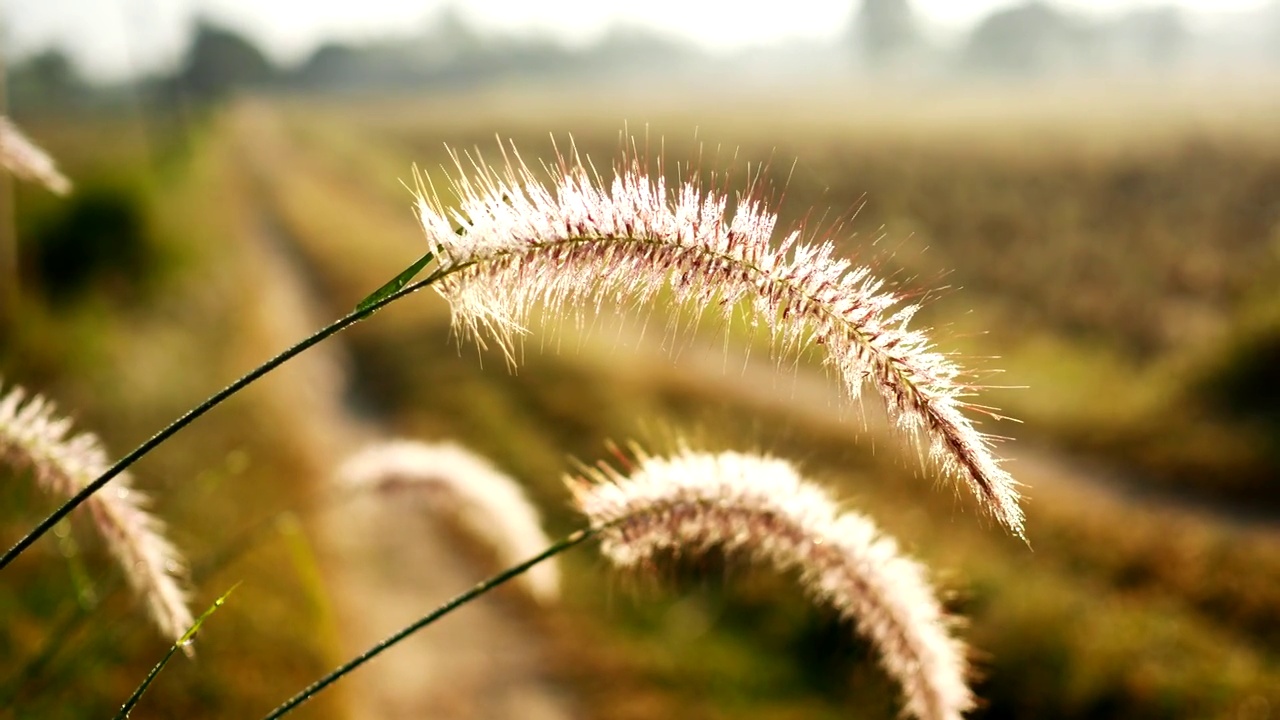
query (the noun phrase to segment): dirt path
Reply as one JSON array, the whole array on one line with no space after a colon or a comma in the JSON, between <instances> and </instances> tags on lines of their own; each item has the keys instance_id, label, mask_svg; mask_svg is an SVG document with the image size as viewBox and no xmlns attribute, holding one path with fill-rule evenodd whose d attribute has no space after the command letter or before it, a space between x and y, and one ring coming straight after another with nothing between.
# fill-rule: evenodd
<instances>
[{"instance_id":1,"label":"dirt path","mask_svg":"<svg viewBox=\"0 0 1280 720\"><path fill-rule=\"evenodd\" d=\"M546 677L542 638L536 624L537 609L515 589L501 588L397 645L344 681L352 717L376 719L429 718L436 720L559 720L575 717L571 698ZM467 555L456 551L426 505L371 495L344 500L340 507L320 514L315 524L342 644L343 660L365 649L491 574L493 569L474 566ZM302 444L314 451L316 468L332 468L364 442L386 438L385 418L370 417L354 381L340 335L303 354L282 371L290 407L281 409ZM240 158L250 179L246 204L257 274L268 288L262 311L278 344L296 341L339 315L341 310L327 305L296 246L274 214L262 172L274 165L258 146L249 147L241 131ZM327 491L321 476L318 493Z\"/></svg>"}]
</instances>

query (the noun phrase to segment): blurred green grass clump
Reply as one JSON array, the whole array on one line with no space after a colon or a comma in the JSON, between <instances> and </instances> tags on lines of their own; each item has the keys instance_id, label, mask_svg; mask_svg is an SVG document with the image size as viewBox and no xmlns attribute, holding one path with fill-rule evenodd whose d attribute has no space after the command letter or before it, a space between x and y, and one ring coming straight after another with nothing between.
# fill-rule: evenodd
<instances>
[{"instance_id":1,"label":"blurred green grass clump","mask_svg":"<svg viewBox=\"0 0 1280 720\"><path fill-rule=\"evenodd\" d=\"M22 235L24 242L20 252L26 263L22 284L38 288L53 304L65 304L89 294L122 299L138 299L158 273L159 243L148 223L145 198L140 191L122 186L91 185L79 187L75 194L36 224L35 230Z\"/></svg>"}]
</instances>

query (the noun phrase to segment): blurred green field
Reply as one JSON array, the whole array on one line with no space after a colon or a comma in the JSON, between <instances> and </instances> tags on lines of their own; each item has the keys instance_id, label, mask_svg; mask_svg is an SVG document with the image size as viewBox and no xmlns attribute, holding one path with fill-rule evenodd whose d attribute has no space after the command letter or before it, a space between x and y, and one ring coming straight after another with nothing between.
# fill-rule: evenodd
<instances>
[{"instance_id":1,"label":"blurred green field","mask_svg":"<svg viewBox=\"0 0 1280 720\"><path fill-rule=\"evenodd\" d=\"M1102 113L1080 102L943 101L927 113L907 102L864 103L798 95L779 102L553 96L511 91L415 101L244 101L169 144L135 121L71 123L37 135L84 191L62 205L27 187L19 192L19 230L27 263L21 319L0 345L2 377L44 390L121 452L197 400L301 335L278 315L274 283L251 238L264 221L284 241L316 300L335 318L423 252L404 185L413 162L439 181L447 144L499 157L494 136L513 139L528 163L551 159L551 134L608 166L625 127L676 173L721 173L736 188L758 167L780 197L783 227L806 218L813 234L837 237L849 254L929 299L924 316L945 348L976 359L990 402L1023 421L985 428L1016 439L1001 448L1028 489L1029 548L977 517L970 500L939 487L902 444L801 389L823 388L812 363L778 373L775 387L737 371L758 339L735 327L728 348L716 332L665 336L657 320L644 338L557 325L535 328L519 371L450 337L447 307L435 297L411 297L342 335L360 404L401 435L459 438L526 483L556 533L577 527L559 480L570 458L601 459L608 441L635 437L659 444L674 430L710 447L762 448L792 458L873 517L934 569L977 652L982 718L1266 718L1280 706L1280 422L1269 372L1280 357L1280 141L1268 132L1280 110L1257 99L1203 113L1194 104L1141 98ZM217 564L199 578L199 608L240 579L245 583L201 635L199 661L172 665L138 710L146 716L259 715L342 658L311 507L325 475L320 435L304 433L306 375L283 373L208 416L137 468L193 565ZM713 561L675 568L660 581L614 578L589 549L570 553L567 600L547 618L553 676L580 698L585 717L805 719L896 716L896 693L846 626L808 607L792 582ZM86 592L60 544L47 541L9 570L0 591L1 704L15 717L79 717L111 713L165 648L122 592L87 533L80 536L99 605L67 634ZM62 285L40 262L42 239L83 236L53 232L89 200L106 197L138 258L109 254ZM0 539L13 540L50 504L11 482L0 515ZM340 717L360 700L340 691L303 709L302 717ZM273 521L237 558L218 560L258 523L291 509L300 520ZM87 142L109 132L130 142Z\"/></svg>"}]
</instances>

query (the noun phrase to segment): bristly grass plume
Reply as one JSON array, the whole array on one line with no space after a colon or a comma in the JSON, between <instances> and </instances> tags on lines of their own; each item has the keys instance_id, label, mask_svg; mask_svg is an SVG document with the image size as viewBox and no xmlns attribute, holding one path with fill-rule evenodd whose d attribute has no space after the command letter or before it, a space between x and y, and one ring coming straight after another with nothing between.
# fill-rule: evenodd
<instances>
[{"instance_id":1,"label":"bristly grass plume","mask_svg":"<svg viewBox=\"0 0 1280 720\"><path fill-rule=\"evenodd\" d=\"M974 703L965 678L968 672L963 645L948 632L952 623L935 598L922 565L901 555L892 539L882 536L870 520L853 512L839 512L827 493L806 481L786 461L732 452L709 454L682 448L670 458L651 457L636 449L637 464L626 474L604 464L568 481L578 507L599 531L603 553L616 565L628 568L649 566L661 553L699 553L715 548L768 563L781 572L796 571L807 593L856 623L859 632L877 647L883 667L903 688L906 712L921 720L958 720Z\"/></svg>"},{"instance_id":2,"label":"bristly grass plume","mask_svg":"<svg viewBox=\"0 0 1280 720\"><path fill-rule=\"evenodd\" d=\"M472 336L492 335L512 359L514 336L522 331L533 306L542 301L551 313L577 303L648 305L667 289L677 305L696 310L719 307L727 320L742 308L753 310L754 323L766 325L782 353L819 345L851 398L869 381L885 400L891 417L904 432L924 439L928 455L948 475L962 480L992 515L1020 537L1024 530L1017 485L993 454L991 437L979 432L964 410L991 411L965 402L972 389L958 364L935 349L924 332L907 327L918 308L887 288L866 269L837 257L831 241L807 244L797 229L774 241L776 215L765 208L755 185L738 197L730 214L728 196L690 181L670 190L661 172L651 176L634 153L622 161L609 185L579 155L561 156L547 186L512 150L503 149L504 165L496 170L473 158L468 172L462 157L454 157L460 171L452 186L460 204L452 209L433 188L419 187L417 209L431 250L445 274L434 286L451 304L455 326Z\"/></svg>"},{"instance_id":3,"label":"bristly grass plume","mask_svg":"<svg viewBox=\"0 0 1280 720\"><path fill-rule=\"evenodd\" d=\"M50 156L30 140L5 116L0 116L0 164L16 176L24 180L39 182L52 192L59 195L64 195L71 191L71 183L57 168L56 164Z\"/></svg>"},{"instance_id":4,"label":"bristly grass plume","mask_svg":"<svg viewBox=\"0 0 1280 720\"><path fill-rule=\"evenodd\" d=\"M503 565L515 564L552 544L541 528L540 514L517 483L486 460L455 444L396 440L373 445L353 455L338 470L338 480L349 488L398 495L408 493L426 499L433 512L443 519L452 522L470 538L493 550ZM560 581L558 568L553 560L539 564L522 576L530 595L540 602L548 603L558 599Z\"/></svg>"},{"instance_id":5,"label":"bristly grass plume","mask_svg":"<svg viewBox=\"0 0 1280 720\"><path fill-rule=\"evenodd\" d=\"M90 497L86 504L92 522L121 566L132 589L146 601L152 619L165 638L176 642L193 622L188 606L184 562L179 552L165 536L163 523L146 510L147 497L132 487L128 475L115 477L112 486ZM99 439L91 433L73 433L71 420L58 416L52 404L41 396L29 396L16 386L0 397L0 461L18 471L29 471L43 491L59 497L70 497L109 468L110 463Z\"/></svg>"}]
</instances>

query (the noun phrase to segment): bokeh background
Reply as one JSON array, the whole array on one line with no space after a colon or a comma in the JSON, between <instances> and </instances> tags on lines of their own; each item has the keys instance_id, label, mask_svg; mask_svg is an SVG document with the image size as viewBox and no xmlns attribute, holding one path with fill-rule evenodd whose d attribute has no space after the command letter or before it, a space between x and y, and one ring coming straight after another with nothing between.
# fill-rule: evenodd
<instances>
[{"instance_id":1,"label":"bokeh background","mask_svg":"<svg viewBox=\"0 0 1280 720\"><path fill-rule=\"evenodd\" d=\"M389 307L211 413L135 468L193 569L197 612L239 581L237 592L201 633L196 660L171 663L137 711L139 717L256 717L353 653L496 569L411 502L334 495L333 466L362 443L392 436L460 440L525 484L553 535L578 527L560 479L573 463L610 457L608 442L635 438L661 450L679 435L702 447L756 449L791 457L928 563L974 650L981 718L1205 718L1257 720L1280 717L1280 17L1280 2L931 2L903 0L797 0L786 3L516 3L11 0L0 10L5 112L55 157L76 187L65 199L5 177L0 191L0 378L41 392L121 454L211 392L350 308L424 252L407 188L414 163L441 187L452 167L448 147L499 158L499 140L512 140L531 165L573 145L605 170L631 142L670 173L740 190L756 175L769 185L784 228L800 223L926 304L921 320L977 373L982 399L1021 422L986 422L1027 493L1029 547L988 522L879 422L875 399L850 408L812 356L775 369L751 328L672 316L662 307L549 319L531 329L516 373L497 354L451 335L446 305L426 292ZM297 713L301 717L810 719L896 716L900 703L869 648L831 614L810 608L793 582L720 558L674 564L654 578L616 577L589 547L565 555L565 599L544 608L507 589L390 652ZM109 717L166 649L88 528L70 522L6 570L0 584L0 717ZM55 505L22 476L0 475L0 540L9 545Z\"/></svg>"}]
</instances>

